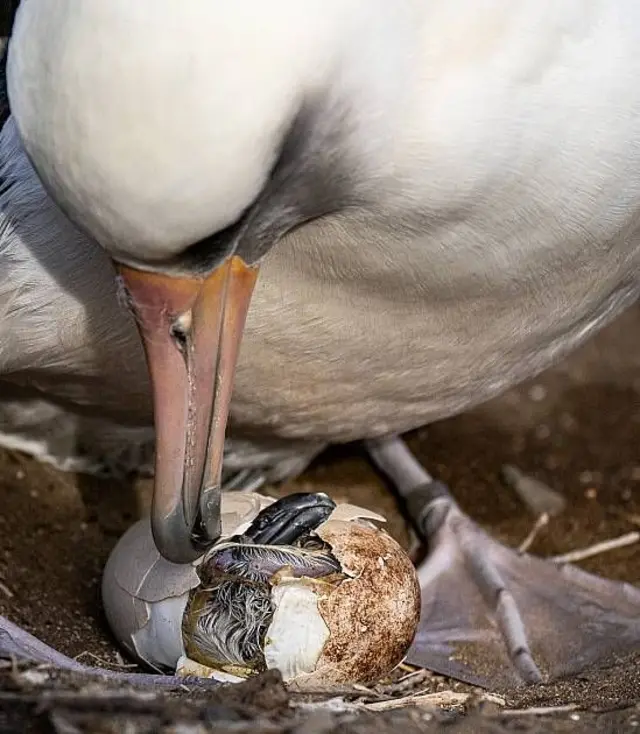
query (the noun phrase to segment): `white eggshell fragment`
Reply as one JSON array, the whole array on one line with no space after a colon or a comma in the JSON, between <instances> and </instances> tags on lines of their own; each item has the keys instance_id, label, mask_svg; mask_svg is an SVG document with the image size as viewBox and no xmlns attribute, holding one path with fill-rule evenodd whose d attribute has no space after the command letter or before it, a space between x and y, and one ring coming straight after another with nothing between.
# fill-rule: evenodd
<instances>
[{"instance_id":1,"label":"white eggshell fragment","mask_svg":"<svg viewBox=\"0 0 640 734\"><path fill-rule=\"evenodd\" d=\"M318 596L315 590L299 583L298 579L291 579L276 585L273 589L271 596L275 609L271 624L267 630L264 647L264 654L267 668L280 670L285 681L306 674L310 674L315 671L323 649L330 636L330 631L318 608ZM291 620L300 620L297 624Z\"/></svg>"},{"instance_id":2,"label":"white eggshell fragment","mask_svg":"<svg viewBox=\"0 0 640 734\"><path fill-rule=\"evenodd\" d=\"M300 687L375 681L400 664L413 639L419 619L420 595L415 569L407 555L388 534L371 523L385 521L381 515L343 503L316 530L309 548L279 547L251 546L259 567L280 569L255 579L236 569L237 558L244 559L247 546L221 543L192 565L177 566L164 560L155 549L148 520L138 523L123 536L110 557L103 580L103 596L106 614L115 635L131 654L152 666L175 670L180 675L203 675L231 682L268 668L277 668L291 685ZM228 494L223 496L223 538L242 533L271 499L253 494ZM261 547L271 554L270 565L264 567ZM239 551L231 560L221 554Z\"/></svg>"},{"instance_id":3,"label":"white eggshell fragment","mask_svg":"<svg viewBox=\"0 0 640 734\"><path fill-rule=\"evenodd\" d=\"M192 660L184 655L179 658L176 668L176 675L182 677L196 677L214 679L224 683L237 683L242 682L246 678L221 671L215 670L207 666Z\"/></svg>"},{"instance_id":4,"label":"white eggshell fragment","mask_svg":"<svg viewBox=\"0 0 640 734\"><path fill-rule=\"evenodd\" d=\"M152 667L175 669L178 659L185 653L182 636L182 620L191 590L201 585L196 568L200 561L185 565L173 564L162 557L154 544L149 518L144 518L128 529L114 548L104 569L102 581L102 599L106 617L114 636L130 655ZM221 525L223 538L245 531L261 510L274 502L271 498L249 493L225 494L222 499Z\"/></svg>"},{"instance_id":5,"label":"white eggshell fragment","mask_svg":"<svg viewBox=\"0 0 640 734\"><path fill-rule=\"evenodd\" d=\"M116 638L132 656L155 668L172 668L184 650L180 624L192 589L201 584L194 566L172 564L163 558L154 546L149 519L134 524L122 537L107 561L102 580L102 598L107 620Z\"/></svg>"}]
</instances>

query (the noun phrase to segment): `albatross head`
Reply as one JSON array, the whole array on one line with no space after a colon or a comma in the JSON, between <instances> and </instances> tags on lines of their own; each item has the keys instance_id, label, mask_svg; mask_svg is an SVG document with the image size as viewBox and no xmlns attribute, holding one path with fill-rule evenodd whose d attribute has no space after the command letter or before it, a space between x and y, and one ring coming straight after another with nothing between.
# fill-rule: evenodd
<instances>
[{"instance_id":1,"label":"albatross head","mask_svg":"<svg viewBox=\"0 0 640 734\"><path fill-rule=\"evenodd\" d=\"M354 174L365 157L356 153L357 115L369 102L355 79L359 65L377 64L374 43L369 54L362 54L364 39L371 39L372 0L233 0L156 0L152 3L111 0L22 0L10 46L8 72L10 103L26 150L47 190L70 218L112 254L144 340L154 394L157 449L153 521L154 536L161 553L174 562L189 562L219 536L219 488L224 435L237 352L260 259L284 234L301 223L346 208L359 196Z\"/></svg>"}]
</instances>

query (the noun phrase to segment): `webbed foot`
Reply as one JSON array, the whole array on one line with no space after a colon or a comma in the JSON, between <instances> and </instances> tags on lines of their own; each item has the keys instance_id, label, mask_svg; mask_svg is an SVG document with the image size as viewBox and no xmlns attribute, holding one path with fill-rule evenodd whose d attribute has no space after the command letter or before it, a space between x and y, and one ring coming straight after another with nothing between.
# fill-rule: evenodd
<instances>
[{"instance_id":1,"label":"webbed foot","mask_svg":"<svg viewBox=\"0 0 640 734\"><path fill-rule=\"evenodd\" d=\"M84 665L69 657L60 653L4 617L0 615L0 660L34 663L78 674L104 678L129 685L158 686L166 689L182 687L191 683L203 686L213 687L220 684L216 681L198 678L194 680L172 675L120 672Z\"/></svg>"},{"instance_id":2,"label":"webbed foot","mask_svg":"<svg viewBox=\"0 0 640 734\"><path fill-rule=\"evenodd\" d=\"M640 648L640 590L631 585L603 579L568 564L561 565L512 550L495 541L459 509L445 485L431 479L400 438L368 442L367 447L372 460L396 487L416 528L427 544L428 555L418 568L422 597L422 610L419 630L407 657L408 662L485 687L522 685L579 673L589 667L608 663L612 658Z\"/></svg>"}]
</instances>

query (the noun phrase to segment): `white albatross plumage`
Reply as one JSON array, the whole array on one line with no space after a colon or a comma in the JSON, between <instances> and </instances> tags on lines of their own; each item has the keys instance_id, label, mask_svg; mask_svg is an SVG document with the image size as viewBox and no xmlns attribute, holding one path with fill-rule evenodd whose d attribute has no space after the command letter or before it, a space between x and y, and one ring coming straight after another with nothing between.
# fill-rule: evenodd
<instances>
[{"instance_id":1,"label":"white albatross plumage","mask_svg":"<svg viewBox=\"0 0 640 734\"><path fill-rule=\"evenodd\" d=\"M66 471L81 471L99 475L123 475L133 471L145 474L152 470L153 450L152 407L144 355L135 323L119 296L115 272L109 256L61 212L43 187L22 147L13 119L9 118L0 131L0 446L23 451ZM268 476L279 477L300 472L319 448L267 439L261 444L238 438L227 441L226 470L232 475L244 469L263 469Z\"/></svg>"},{"instance_id":2,"label":"white albatross plumage","mask_svg":"<svg viewBox=\"0 0 640 734\"><path fill-rule=\"evenodd\" d=\"M362 106L348 136L338 140L348 159L354 146L371 201L310 224L286 236L264 263L247 325L235 383L234 424L290 440L342 441L405 430L450 415L488 398L561 358L638 297L640 261L640 90L634 84L640 70L640 12L630 0L601 3L492 3L480 9L463 0L445 4L406 0L390 8L383 3L270 3L268 7L245 1L232 9L196 3L178 14L179 0L163 0L150 9L123 10L124 0L105 5L97 0L40 4L23 1L22 41L13 61L15 82L11 97L25 138L51 189L90 231L93 225L108 251L117 232L130 247L142 242L141 259L157 245L156 257L202 235L207 226L225 226L245 202L196 229L193 206L209 212L217 191L243 175L245 135L251 151L268 147L266 132L253 143L255 117L279 115L265 91L273 77L277 95L300 96L310 74L334 96L351 91ZM14 324L24 278L36 284L34 307L20 309L35 337L15 345L24 330L11 328L2 372L15 374L35 368L54 375L59 364L101 387L106 408L116 408L123 383L122 406L149 420L145 379L130 320L117 305L107 263L93 241L64 220L38 184L10 123L3 135L3 167L17 182L4 192L4 258L17 266L3 269L7 324ZM37 77L40 59L54 51L56 23L70 40L53 74ZM354 43L349 55L319 62L333 27L343 25L338 41ZM206 38L207 14L220 25L222 42L183 55L177 36L191 49ZM207 93L209 70L229 57L220 85ZM29 213L28 243L10 220ZM66 111L71 104L86 132L80 141ZM41 328L46 313L59 323L55 337ZM256 41L247 56L232 56L249 37ZM78 389L66 380L61 392ZM82 61L95 56L95 69Z\"/></svg>"}]
</instances>

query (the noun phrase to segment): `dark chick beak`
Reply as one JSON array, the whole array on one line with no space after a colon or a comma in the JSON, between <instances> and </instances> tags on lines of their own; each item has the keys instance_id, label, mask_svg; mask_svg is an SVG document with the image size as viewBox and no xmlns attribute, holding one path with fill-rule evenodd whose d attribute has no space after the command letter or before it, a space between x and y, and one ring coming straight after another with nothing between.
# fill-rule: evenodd
<instances>
[{"instance_id":1,"label":"dark chick beak","mask_svg":"<svg viewBox=\"0 0 640 734\"><path fill-rule=\"evenodd\" d=\"M152 384L156 433L155 485L152 508L152 526L155 543L163 556L173 563L188 563L199 557L220 535L220 485L225 432L236 363L246 317L258 270L246 265L241 258L233 256L205 277L173 277L123 266L119 267L143 340Z\"/></svg>"},{"instance_id":2,"label":"dark chick beak","mask_svg":"<svg viewBox=\"0 0 640 734\"><path fill-rule=\"evenodd\" d=\"M243 535L256 545L275 545L284 546L292 544L302 536L314 530L329 518L336 507L336 503L323 493L297 493L283 497L261 511Z\"/></svg>"},{"instance_id":3,"label":"dark chick beak","mask_svg":"<svg viewBox=\"0 0 640 734\"><path fill-rule=\"evenodd\" d=\"M327 520L337 506L325 493L298 493L281 498L261 511L242 535L230 537L211 550L198 570L205 587L212 586L217 575L240 574L246 578L268 580L286 565L292 575L320 578L343 571L341 565L331 552L329 547L318 538L316 548L294 547L293 544L305 538Z\"/></svg>"}]
</instances>

